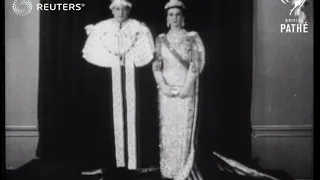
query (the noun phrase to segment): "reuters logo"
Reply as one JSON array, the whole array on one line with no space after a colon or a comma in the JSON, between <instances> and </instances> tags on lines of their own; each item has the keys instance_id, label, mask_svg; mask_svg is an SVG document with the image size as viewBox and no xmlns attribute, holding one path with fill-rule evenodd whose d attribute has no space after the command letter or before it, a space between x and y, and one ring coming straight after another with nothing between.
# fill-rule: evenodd
<instances>
[{"instance_id":1,"label":"reuters logo","mask_svg":"<svg viewBox=\"0 0 320 180\"><path fill-rule=\"evenodd\" d=\"M29 14L31 12L32 8L32 3L28 0L15 0L12 6L13 10L17 15L21 16L25 16Z\"/></svg>"},{"instance_id":2,"label":"reuters logo","mask_svg":"<svg viewBox=\"0 0 320 180\"><path fill-rule=\"evenodd\" d=\"M82 10L85 6L85 4L83 3L38 3L34 5L35 12L36 11L78 11ZM20 16L24 16L28 15L31 11L33 6L30 0L15 0L12 6L14 13Z\"/></svg>"}]
</instances>

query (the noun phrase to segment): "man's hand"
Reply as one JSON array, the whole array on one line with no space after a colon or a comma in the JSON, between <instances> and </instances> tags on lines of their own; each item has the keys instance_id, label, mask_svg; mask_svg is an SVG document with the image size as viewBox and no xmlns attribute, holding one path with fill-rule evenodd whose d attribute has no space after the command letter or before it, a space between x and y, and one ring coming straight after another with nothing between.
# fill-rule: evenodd
<instances>
[{"instance_id":1,"label":"man's hand","mask_svg":"<svg viewBox=\"0 0 320 180\"><path fill-rule=\"evenodd\" d=\"M85 26L84 30L85 29L86 30L86 34L89 35L92 33L95 27L95 26L90 24L90 25Z\"/></svg>"}]
</instances>

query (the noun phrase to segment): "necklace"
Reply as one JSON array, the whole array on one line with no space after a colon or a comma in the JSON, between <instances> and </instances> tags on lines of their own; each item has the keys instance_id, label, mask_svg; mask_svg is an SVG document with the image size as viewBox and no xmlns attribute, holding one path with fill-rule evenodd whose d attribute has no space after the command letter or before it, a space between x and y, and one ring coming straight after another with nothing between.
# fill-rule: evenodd
<instances>
[{"instance_id":1,"label":"necklace","mask_svg":"<svg viewBox=\"0 0 320 180\"><path fill-rule=\"evenodd\" d=\"M186 32L187 34L186 30L182 29L176 32L173 32L171 29L168 33L168 38L169 36L168 40L172 43L176 45L179 45L181 41L185 38Z\"/></svg>"}]
</instances>

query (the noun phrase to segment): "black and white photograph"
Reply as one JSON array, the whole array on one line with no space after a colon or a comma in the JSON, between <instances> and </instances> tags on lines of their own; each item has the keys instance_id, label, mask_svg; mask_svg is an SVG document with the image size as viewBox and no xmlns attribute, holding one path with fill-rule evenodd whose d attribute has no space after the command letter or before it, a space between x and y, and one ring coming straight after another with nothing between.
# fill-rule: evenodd
<instances>
[{"instance_id":1,"label":"black and white photograph","mask_svg":"<svg viewBox=\"0 0 320 180\"><path fill-rule=\"evenodd\" d=\"M4 180L200 180L314 180L314 136L314 0L96 0L5 0L5 175Z\"/></svg>"}]
</instances>

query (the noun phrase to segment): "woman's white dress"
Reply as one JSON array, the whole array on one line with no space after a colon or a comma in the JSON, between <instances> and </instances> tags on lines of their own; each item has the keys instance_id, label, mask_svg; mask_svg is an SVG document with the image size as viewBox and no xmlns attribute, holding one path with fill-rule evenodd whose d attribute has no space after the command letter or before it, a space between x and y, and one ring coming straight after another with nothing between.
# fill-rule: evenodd
<instances>
[{"instance_id":1,"label":"woman's white dress","mask_svg":"<svg viewBox=\"0 0 320 180\"><path fill-rule=\"evenodd\" d=\"M168 97L159 91L160 128L160 169L163 177L176 180L195 179L202 179L195 163L195 150L196 146L195 141L197 121L197 113L199 81L198 76L190 88L190 96L185 98L173 97ZM197 61L196 71L200 74L204 66L205 58L205 53L203 44L200 38L196 32L185 32L185 38L177 44L171 43L166 35L162 34L158 36L156 45L159 61L162 61L162 66L161 71L166 84L172 87L177 91L183 86L187 77L189 69L188 66L190 62ZM196 51L201 54L198 59L193 59L193 51Z\"/></svg>"}]
</instances>

